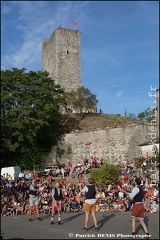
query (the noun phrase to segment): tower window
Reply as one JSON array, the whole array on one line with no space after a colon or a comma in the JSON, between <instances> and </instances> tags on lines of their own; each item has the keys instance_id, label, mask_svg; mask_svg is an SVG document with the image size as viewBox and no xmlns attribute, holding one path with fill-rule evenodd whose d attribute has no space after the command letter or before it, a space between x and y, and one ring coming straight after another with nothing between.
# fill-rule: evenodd
<instances>
[{"instance_id":1,"label":"tower window","mask_svg":"<svg viewBox=\"0 0 160 240\"><path fill-rule=\"evenodd\" d=\"M67 49L67 54L69 54L69 51Z\"/></svg>"}]
</instances>

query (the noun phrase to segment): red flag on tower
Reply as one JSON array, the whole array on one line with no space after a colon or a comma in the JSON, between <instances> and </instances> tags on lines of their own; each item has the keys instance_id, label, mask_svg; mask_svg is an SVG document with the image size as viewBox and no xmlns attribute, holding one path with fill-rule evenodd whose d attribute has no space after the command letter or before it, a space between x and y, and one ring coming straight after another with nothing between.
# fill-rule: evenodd
<instances>
[{"instance_id":1,"label":"red flag on tower","mask_svg":"<svg viewBox=\"0 0 160 240\"><path fill-rule=\"evenodd\" d=\"M75 25L78 23L74 21L73 22L72 20L72 24Z\"/></svg>"}]
</instances>

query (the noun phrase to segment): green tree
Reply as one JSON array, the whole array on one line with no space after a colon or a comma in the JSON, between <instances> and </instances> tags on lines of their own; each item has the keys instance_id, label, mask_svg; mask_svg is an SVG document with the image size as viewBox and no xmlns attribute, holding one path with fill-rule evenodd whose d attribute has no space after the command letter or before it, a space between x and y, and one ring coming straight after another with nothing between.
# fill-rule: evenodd
<instances>
[{"instance_id":1,"label":"green tree","mask_svg":"<svg viewBox=\"0 0 160 240\"><path fill-rule=\"evenodd\" d=\"M105 187L112 183L117 183L118 181L119 176L117 167L114 165L110 163L104 163L100 169L98 168L92 168L89 173L95 184L101 183L103 187Z\"/></svg>"},{"instance_id":2,"label":"green tree","mask_svg":"<svg viewBox=\"0 0 160 240\"><path fill-rule=\"evenodd\" d=\"M135 119L135 121L137 117L136 116L134 113L129 113L128 116L128 118L133 119Z\"/></svg>"},{"instance_id":3,"label":"green tree","mask_svg":"<svg viewBox=\"0 0 160 240\"><path fill-rule=\"evenodd\" d=\"M97 98L96 100L96 95L91 93L89 89L88 88L80 87L77 91L73 91L73 90L67 94L69 105L76 111L80 113L80 119L82 119L85 113L91 110L92 111L96 109L96 105L98 102Z\"/></svg>"},{"instance_id":4,"label":"green tree","mask_svg":"<svg viewBox=\"0 0 160 240\"><path fill-rule=\"evenodd\" d=\"M147 108L146 110L138 114L137 117L138 119L145 122L149 122L153 119L154 113L153 109L151 108Z\"/></svg>"},{"instance_id":5,"label":"green tree","mask_svg":"<svg viewBox=\"0 0 160 240\"><path fill-rule=\"evenodd\" d=\"M56 85L47 72L33 72L35 71L26 72L26 68L20 69L14 68L11 70L1 71L1 166L9 166L17 164L23 168L33 169L33 166L39 165L44 156L50 151L52 146L57 144L63 134L62 117L59 108L66 104L64 94L64 90L58 85Z\"/></svg>"}]
</instances>

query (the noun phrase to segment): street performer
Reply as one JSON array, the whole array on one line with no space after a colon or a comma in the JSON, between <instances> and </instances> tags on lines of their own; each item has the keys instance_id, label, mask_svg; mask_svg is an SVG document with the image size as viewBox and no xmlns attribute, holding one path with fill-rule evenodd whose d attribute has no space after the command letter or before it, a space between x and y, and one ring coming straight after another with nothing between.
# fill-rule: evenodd
<instances>
[{"instance_id":1,"label":"street performer","mask_svg":"<svg viewBox=\"0 0 160 240\"><path fill-rule=\"evenodd\" d=\"M138 218L142 226L145 233L147 239L148 238L149 240L149 235L147 227L145 223L144 222L144 214L145 210L144 205L144 201L145 195L143 190L140 185L141 185L141 179L137 177L134 179L134 183L135 185L130 193L123 189L120 190L125 193L131 200L132 198L132 238L136 238L135 229L136 231L136 218Z\"/></svg>"},{"instance_id":2,"label":"street performer","mask_svg":"<svg viewBox=\"0 0 160 240\"><path fill-rule=\"evenodd\" d=\"M38 217L38 220L41 221L44 219L40 218L39 210L38 206L39 204L39 200L38 193L42 191L40 189L39 191L37 184L36 186L36 181L38 181L34 178L33 177L32 182L29 188L30 192L29 190L29 203L30 207L29 214L29 220L30 222L34 221L32 219L32 214L34 206L35 206L36 209L36 213Z\"/></svg>"},{"instance_id":3,"label":"street performer","mask_svg":"<svg viewBox=\"0 0 160 240\"><path fill-rule=\"evenodd\" d=\"M97 198L96 200L97 190L97 189L95 185L93 183L91 178L88 178L88 184L82 189L80 184L80 189L81 193L85 193L85 203L84 205L85 215L84 228L81 230L86 231L88 231L87 225L88 226L89 218L90 212L92 216L92 217L95 227L95 231L99 231L99 227L97 225L97 219L95 214Z\"/></svg>"},{"instance_id":4,"label":"street performer","mask_svg":"<svg viewBox=\"0 0 160 240\"><path fill-rule=\"evenodd\" d=\"M58 225L62 225L61 220L61 202L63 198L62 189L60 186L60 184L58 181L55 185L55 188L52 189L52 194L51 192L52 198L52 209L51 220L51 224L54 225L54 218L55 212L57 209L58 213Z\"/></svg>"}]
</instances>

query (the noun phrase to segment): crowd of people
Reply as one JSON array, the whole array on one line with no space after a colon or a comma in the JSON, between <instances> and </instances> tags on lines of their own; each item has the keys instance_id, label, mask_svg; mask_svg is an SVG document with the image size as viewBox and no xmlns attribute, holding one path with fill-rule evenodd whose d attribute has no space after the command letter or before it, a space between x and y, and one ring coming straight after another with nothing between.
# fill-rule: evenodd
<instances>
[{"instance_id":1,"label":"crowd of people","mask_svg":"<svg viewBox=\"0 0 160 240\"><path fill-rule=\"evenodd\" d=\"M30 205L29 201L30 191L30 185L32 181L32 178L36 180L36 184L39 190L38 201L39 199L38 206L39 213L52 214L52 190L55 186L56 182L60 183L62 190L62 195L63 195L61 207L62 211L66 213L84 211L85 195L80 191L81 187L84 187L86 183L85 180L88 174L84 172L85 166L79 163L77 166L72 166L72 171L65 177L61 175L56 179L49 175L48 176L42 176L38 177L38 172L34 171L32 175L31 179L26 179L24 174L21 174L12 181L1 175L1 216L10 216L26 214L30 215ZM100 182L97 186L97 192L96 197L97 200L95 206L96 207L95 211L100 212L127 212L131 211L132 207L132 201L122 190L122 188L129 192L133 187L133 182L135 175L134 171L131 175L130 172L131 168L125 163L124 163L119 166L119 175L120 175L118 183L112 183L105 187L103 187ZM146 197L144 202L145 208L145 213L157 213L159 210L159 189L158 182L154 189L150 187L148 177L145 175L140 176L141 184L144 188ZM34 206L32 209L32 214L36 213L37 210ZM101 168L101 164L97 166ZM57 210L55 206L55 213ZM88 162L85 163L88 165Z\"/></svg>"}]
</instances>

